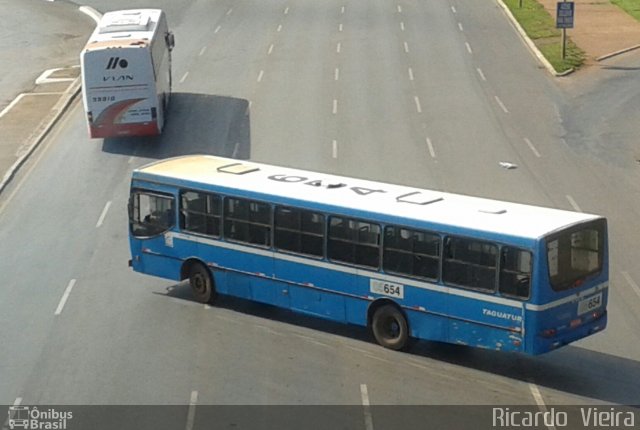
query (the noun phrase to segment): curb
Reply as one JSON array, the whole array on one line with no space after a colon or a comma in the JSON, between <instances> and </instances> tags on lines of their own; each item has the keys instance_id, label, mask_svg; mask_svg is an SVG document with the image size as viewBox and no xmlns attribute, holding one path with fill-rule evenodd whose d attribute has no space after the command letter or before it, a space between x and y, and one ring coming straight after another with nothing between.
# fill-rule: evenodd
<instances>
[{"instance_id":1,"label":"curb","mask_svg":"<svg viewBox=\"0 0 640 430\"><path fill-rule=\"evenodd\" d=\"M50 118L39 134L32 140L27 149L9 169L0 182L0 194L4 190L13 178L20 167L25 163L27 159L34 151L57 123L81 89L81 74L73 82L64 92L60 99L56 103L49 114ZM79 11L90 17L98 24L101 18L102 14L95 9L89 6L79 6Z\"/></svg>"},{"instance_id":2,"label":"curb","mask_svg":"<svg viewBox=\"0 0 640 430\"><path fill-rule=\"evenodd\" d=\"M503 0L497 0L497 2L504 11L528 47L548 71L551 74L556 77L563 77L575 71L574 67L561 73L557 72L536 46L526 33L519 23L515 18L508 7L504 4Z\"/></svg>"},{"instance_id":3,"label":"curb","mask_svg":"<svg viewBox=\"0 0 640 430\"><path fill-rule=\"evenodd\" d=\"M596 58L596 61L600 62L601 61L632 51L640 48L640 44L632 46L622 49Z\"/></svg>"},{"instance_id":4,"label":"curb","mask_svg":"<svg viewBox=\"0 0 640 430\"><path fill-rule=\"evenodd\" d=\"M77 77L71 85L67 89L56 103L49 114L50 119L37 136L33 139L28 148L8 170L0 182L0 193L3 191L13 178L20 167L25 163L27 159L39 145L62 116L80 90L81 86L81 78Z\"/></svg>"}]
</instances>

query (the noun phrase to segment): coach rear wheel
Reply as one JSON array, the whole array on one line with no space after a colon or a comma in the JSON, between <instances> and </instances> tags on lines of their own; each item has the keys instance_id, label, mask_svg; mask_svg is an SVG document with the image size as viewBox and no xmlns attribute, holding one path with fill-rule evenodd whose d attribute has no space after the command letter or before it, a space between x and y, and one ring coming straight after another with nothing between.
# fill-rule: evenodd
<instances>
[{"instance_id":1,"label":"coach rear wheel","mask_svg":"<svg viewBox=\"0 0 640 430\"><path fill-rule=\"evenodd\" d=\"M189 280L195 299L202 303L211 303L215 300L216 296L215 288L213 282L209 269L199 263L194 263L189 272Z\"/></svg>"},{"instance_id":2,"label":"coach rear wheel","mask_svg":"<svg viewBox=\"0 0 640 430\"><path fill-rule=\"evenodd\" d=\"M390 305L383 305L374 312L372 320L372 331L376 341L382 346L394 350L400 350L406 347L409 339L408 328L407 322L403 314L397 307Z\"/></svg>"}]
</instances>

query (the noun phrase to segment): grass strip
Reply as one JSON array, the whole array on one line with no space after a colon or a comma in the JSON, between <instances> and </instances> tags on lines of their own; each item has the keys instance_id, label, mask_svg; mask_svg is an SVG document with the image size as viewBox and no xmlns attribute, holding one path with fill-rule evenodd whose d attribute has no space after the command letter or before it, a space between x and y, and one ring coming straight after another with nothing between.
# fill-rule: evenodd
<instances>
[{"instance_id":1,"label":"grass strip","mask_svg":"<svg viewBox=\"0 0 640 430\"><path fill-rule=\"evenodd\" d=\"M561 37L561 30L557 29L555 25L555 19L546 11L542 5L535 0L503 0L506 5L529 37L557 72L561 73L571 69L580 67L585 61L585 53L567 37L566 56L562 60ZM611 0L614 1L631 1L640 2L640 0ZM523 7L519 7L521 2Z\"/></svg>"},{"instance_id":2,"label":"grass strip","mask_svg":"<svg viewBox=\"0 0 640 430\"><path fill-rule=\"evenodd\" d=\"M610 0L611 3L619 7L640 22L640 0Z\"/></svg>"}]
</instances>

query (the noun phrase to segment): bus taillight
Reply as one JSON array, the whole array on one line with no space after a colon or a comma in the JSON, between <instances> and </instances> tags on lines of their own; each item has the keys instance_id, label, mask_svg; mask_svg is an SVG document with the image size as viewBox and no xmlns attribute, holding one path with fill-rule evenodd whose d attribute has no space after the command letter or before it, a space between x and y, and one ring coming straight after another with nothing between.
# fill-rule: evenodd
<instances>
[{"instance_id":1,"label":"bus taillight","mask_svg":"<svg viewBox=\"0 0 640 430\"><path fill-rule=\"evenodd\" d=\"M556 329L554 328L549 328L551 329L546 329L541 332L542 336L548 338L553 337L556 333Z\"/></svg>"}]
</instances>

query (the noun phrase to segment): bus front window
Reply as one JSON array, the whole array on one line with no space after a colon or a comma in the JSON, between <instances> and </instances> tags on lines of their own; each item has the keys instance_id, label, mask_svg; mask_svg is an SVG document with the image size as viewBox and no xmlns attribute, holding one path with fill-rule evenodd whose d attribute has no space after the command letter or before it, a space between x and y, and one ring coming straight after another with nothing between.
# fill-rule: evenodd
<instances>
[{"instance_id":1,"label":"bus front window","mask_svg":"<svg viewBox=\"0 0 640 430\"><path fill-rule=\"evenodd\" d=\"M172 196L140 191L134 191L131 196L129 207L129 215L132 234L138 237L148 237L160 234L168 230L174 226L175 220L174 200Z\"/></svg>"},{"instance_id":2,"label":"bus front window","mask_svg":"<svg viewBox=\"0 0 640 430\"><path fill-rule=\"evenodd\" d=\"M586 277L600 272L602 268L605 242L605 223L602 219L587 225L565 231L547 239L547 258L549 269L549 275L552 288L556 291L562 291L579 286Z\"/></svg>"}]
</instances>

